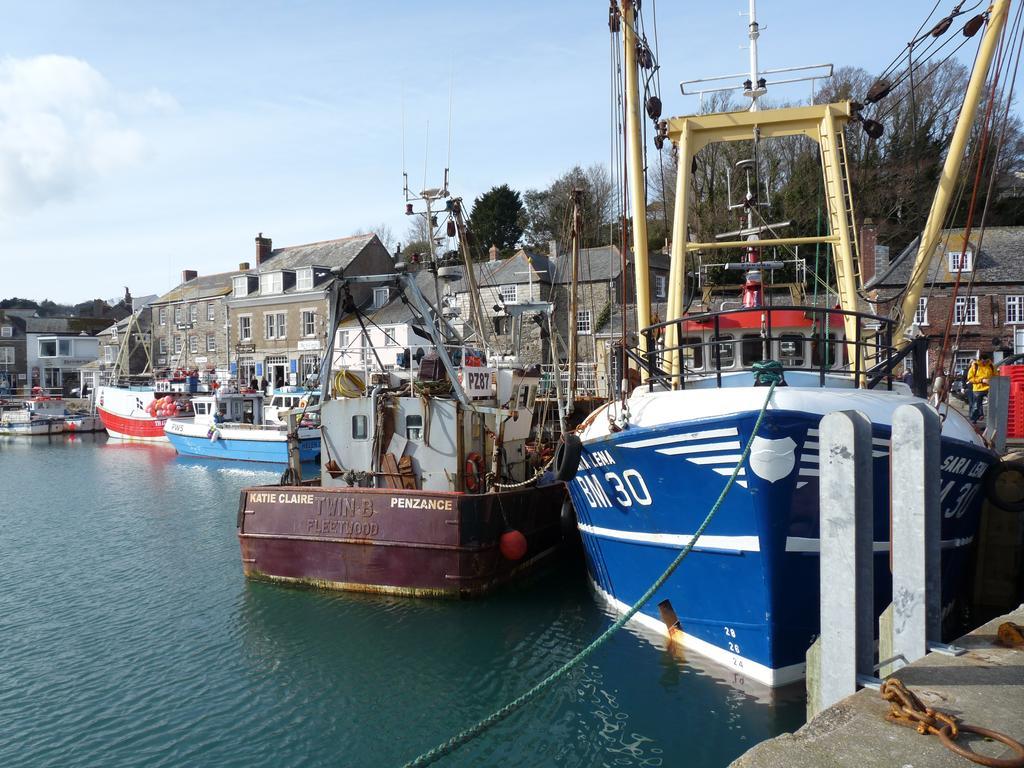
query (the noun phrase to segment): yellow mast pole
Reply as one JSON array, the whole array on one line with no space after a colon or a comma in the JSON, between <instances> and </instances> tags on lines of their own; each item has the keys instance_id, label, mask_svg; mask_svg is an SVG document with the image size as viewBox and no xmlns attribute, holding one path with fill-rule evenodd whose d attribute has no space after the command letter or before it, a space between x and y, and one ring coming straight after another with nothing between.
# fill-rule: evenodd
<instances>
[{"instance_id":1,"label":"yellow mast pole","mask_svg":"<svg viewBox=\"0 0 1024 768\"><path fill-rule=\"evenodd\" d=\"M675 206L671 244L668 304L665 321L675 321L682 315L685 292L685 257L688 242L688 212L690 188L690 173L692 152L688 125L684 123L677 143L679 162L676 184ZM678 388L681 361L677 350L672 349L679 345L678 325L667 325L665 336L665 347L667 351L666 370L671 375L673 388Z\"/></svg>"},{"instance_id":2,"label":"yellow mast pole","mask_svg":"<svg viewBox=\"0 0 1024 768\"><path fill-rule=\"evenodd\" d=\"M903 336L911 324L927 277L927 267L932 260L960 170L963 157L996 48L1007 18L1009 0L995 0L989 8L989 19L970 80L925 227L922 233L907 293L901 306L894 332L894 344L901 348L906 346L912 341Z\"/></svg>"},{"instance_id":3,"label":"yellow mast pole","mask_svg":"<svg viewBox=\"0 0 1024 768\"><path fill-rule=\"evenodd\" d=\"M650 325L649 263L647 245L646 190L643 173L639 101L637 41L635 33L635 0L622 0L622 33L626 67L625 72L626 126L628 161L627 165L632 214L632 233L636 290L636 312L638 331ZM647 340L642 334L638 334L639 353L643 356L647 351ZM640 372L643 380L647 378L646 368Z\"/></svg>"}]
</instances>

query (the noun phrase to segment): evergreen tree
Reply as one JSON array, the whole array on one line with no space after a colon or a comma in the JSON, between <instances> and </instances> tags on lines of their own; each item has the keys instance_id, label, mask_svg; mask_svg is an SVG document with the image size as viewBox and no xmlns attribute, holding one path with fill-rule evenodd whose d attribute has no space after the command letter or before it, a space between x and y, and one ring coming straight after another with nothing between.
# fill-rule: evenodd
<instances>
[{"instance_id":1,"label":"evergreen tree","mask_svg":"<svg viewBox=\"0 0 1024 768\"><path fill-rule=\"evenodd\" d=\"M512 189L506 184L492 188L474 201L468 224L478 251L486 252L492 245L496 245L504 258L510 256L523 234L523 203L518 191Z\"/></svg>"}]
</instances>

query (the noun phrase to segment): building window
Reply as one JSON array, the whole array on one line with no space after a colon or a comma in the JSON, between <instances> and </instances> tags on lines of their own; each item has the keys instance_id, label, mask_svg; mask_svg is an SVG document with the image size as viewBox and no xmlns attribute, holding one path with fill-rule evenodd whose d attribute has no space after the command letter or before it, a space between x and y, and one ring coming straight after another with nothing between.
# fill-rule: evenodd
<instances>
[{"instance_id":1,"label":"building window","mask_svg":"<svg viewBox=\"0 0 1024 768\"><path fill-rule=\"evenodd\" d=\"M198 352L198 337L194 334L189 336L189 352L193 354Z\"/></svg>"},{"instance_id":2,"label":"building window","mask_svg":"<svg viewBox=\"0 0 1024 768\"><path fill-rule=\"evenodd\" d=\"M337 333L337 339L336 344L341 350L347 349L350 343L350 331L340 331L340 329Z\"/></svg>"},{"instance_id":3,"label":"building window","mask_svg":"<svg viewBox=\"0 0 1024 768\"><path fill-rule=\"evenodd\" d=\"M423 419L422 415L407 415L405 419L406 433L407 440L413 440L417 441L422 440L423 424Z\"/></svg>"},{"instance_id":4,"label":"building window","mask_svg":"<svg viewBox=\"0 0 1024 768\"><path fill-rule=\"evenodd\" d=\"M389 300L389 289L385 287L386 288L374 288L373 295L373 308L376 309L385 306Z\"/></svg>"},{"instance_id":5,"label":"building window","mask_svg":"<svg viewBox=\"0 0 1024 768\"><path fill-rule=\"evenodd\" d=\"M214 333L208 333L206 337L206 352L216 352L216 338Z\"/></svg>"},{"instance_id":6,"label":"building window","mask_svg":"<svg viewBox=\"0 0 1024 768\"><path fill-rule=\"evenodd\" d=\"M966 297L957 297L955 302L954 315L954 322L957 324L963 324L974 325L978 324L978 296L968 296Z\"/></svg>"},{"instance_id":7,"label":"building window","mask_svg":"<svg viewBox=\"0 0 1024 768\"><path fill-rule=\"evenodd\" d=\"M518 302L518 286L514 284L512 285L508 285L500 286L499 291L499 296L503 304L514 303Z\"/></svg>"},{"instance_id":8,"label":"building window","mask_svg":"<svg viewBox=\"0 0 1024 768\"><path fill-rule=\"evenodd\" d=\"M398 330L398 326L387 326L383 328L384 338L384 345L387 347L396 347L399 345L397 337Z\"/></svg>"},{"instance_id":9,"label":"building window","mask_svg":"<svg viewBox=\"0 0 1024 768\"><path fill-rule=\"evenodd\" d=\"M166 325L167 315L166 307L160 307L158 310L158 325Z\"/></svg>"},{"instance_id":10,"label":"building window","mask_svg":"<svg viewBox=\"0 0 1024 768\"><path fill-rule=\"evenodd\" d=\"M310 337L315 336L315 312L311 310L302 310L302 330L303 336Z\"/></svg>"},{"instance_id":11,"label":"building window","mask_svg":"<svg viewBox=\"0 0 1024 768\"><path fill-rule=\"evenodd\" d=\"M352 438L358 440L363 440L367 439L368 429L367 431L368 423L367 416L363 415L354 415L352 418Z\"/></svg>"},{"instance_id":12,"label":"building window","mask_svg":"<svg viewBox=\"0 0 1024 768\"><path fill-rule=\"evenodd\" d=\"M38 343L38 356L51 358L54 357L72 357L72 340L68 339L40 339Z\"/></svg>"},{"instance_id":13,"label":"building window","mask_svg":"<svg viewBox=\"0 0 1024 768\"><path fill-rule=\"evenodd\" d=\"M313 271L311 267L306 269L300 270L296 273L296 290L301 291L305 291L312 290L313 286Z\"/></svg>"},{"instance_id":14,"label":"building window","mask_svg":"<svg viewBox=\"0 0 1024 768\"><path fill-rule=\"evenodd\" d=\"M965 252L947 252L949 272L952 273L973 271L973 252L969 250Z\"/></svg>"},{"instance_id":15,"label":"building window","mask_svg":"<svg viewBox=\"0 0 1024 768\"><path fill-rule=\"evenodd\" d=\"M178 335L174 335L173 340L173 350L174 354L180 354L182 350L182 337Z\"/></svg>"},{"instance_id":16,"label":"building window","mask_svg":"<svg viewBox=\"0 0 1024 768\"><path fill-rule=\"evenodd\" d=\"M268 314L265 315L265 339L282 339L286 337L286 313Z\"/></svg>"},{"instance_id":17,"label":"building window","mask_svg":"<svg viewBox=\"0 0 1024 768\"><path fill-rule=\"evenodd\" d=\"M104 346L104 359L105 363L112 363L114 360L114 347L110 346Z\"/></svg>"},{"instance_id":18,"label":"building window","mask_svg":"<svg viewBox=\"0 0 1024 768\"><path fill-rule=\"evenodd\" d=\"M13 365L15 362L15 351L13 347L0 347L0 364L9 365Z\"/></svg>"},{"instance_id":19,"label":"building window","mask_svg":"<svg viewBox=\"0 0 1024 768\"><path fill-rule=\"evenodd\" d=\"M968 352L959 351L955 353L953 364L953 374L954 378L963 375L974 361L977 359L977 352L974 351Z\"/></svg>"},{"instance_id":20,"label":"building window","mask_svg":"<svg viewBox=\"0 0 1024 768\"><path fill-rule=\"evenodd\" d=\"M194 303L189 306L189 317L190 323L195 324L198 320L198 305Z\"/></svg>"},{"instance_id":21,"label":"building window","mask_svg":"<svg viewBox=\"0 0 1024 768\"><path fill-rule=\"evenodd\" d=\"M213 302L208 302L206 306L207 308L207 321L215 321L215 306Z\"/></svg>"},{"instance_id":22,"label":"building window","mask_svg":"<svg viewBox=\"0 0 1024 768\"><path fill-rule=\"evenodd\" d=\"M581 310L577 312L576 323L576 333L580 335L590 335L592 332L592 312L589 310Z\"/></svg>"},{"instance_id":23,"label":"building window","mask_svg":"<svg viewBox=\"0 0 1024 768\"><path fill-rule=\"evenodd\" d=\"M248 277L243 276L233 278L233 297L244 297L248 295Z\"/></svg>"},{"instance_id":24,"label":"building window","mask_svg":"<svg viewBox=\"0 0 1024 768\"><path fill-rule=\"evenodd\" d=\"M654 275L655 298L659 299L663 299L667 298L667 276L663 275Z\"/></svg>"},{"instance_id":25,"label":"building window","mask_svg":"<svg viewBox=\"0 0 1024 768\"><path fill-rule=\"evenodd\" d=\"M319 373L319 365L320 363L318 355L311 355L307 354L300 357L299 362L299 369L303 383L311 378L316 378Z\"/></svg>"},{"instance_id":26,"label":"building window","mask_svg":"<svg viewBox=\"0 0 1024 768\"><path fill-rule=\"evenodd\" d=\"M252 337L251 316L241 316L239 319L239 340L243 342L251 341Z\"/></svg>"},{"instance_id":27,"label":"building window","mask_svg":"<svg viewBox=\"0 0 1024 768\"><path fill-rule=\"evenodd\" d=\"M163 338L160 338L158 344L158 354L162 355L166 355L167 351L167 339Z\"/></svg>"},{"instance_id":28,"label":"building window","mask_svg":"<svg viewBox=\"0 0 1024 768\"><path fill-rule=\"evenodd\" d=\"M174 321L176 325L181 325L183 321L183 309L180 305L174 307Z\"/></svg>"},{"instance_id":29,"label":"building window","mask_svg":"<svg viewBox=\"0 0 1024 768\"><path fill-rule=\"evenodd\" d=\"M916 310L913 323L916 325L921 326L928 325L927 307L928 297L921 297L919 300L917 310Z\"/></svg>"},{"instance_id":30,"label":"building window","mask_svg":"<svg viewBox=\"0 0 1024 768\"><path fill-rule=\"evenodd\" d=\"M1005 314L1005 323L1024 323L1024 295L1006 295Z\"/></svg>"},{"instance_id":31,"label":"building window","mask_svg":"<svg viewBox=\"0 0 1024 768\"><path fill-rule=\"evenodd\" d=\"M283 273L279 271L260 275L260 292L263 294L278 294L283 292Z\"/></svg>"},{"instance_id":32,"label":"building window","mask_svg":"<svg viewBox=\"0 0 1024 768\"><path fill-rule=\"evenodd\" d=\"M4 325L0 330L0 336L7 338L11 338L13 335L13 327L9 325Z\"/></svg>"}]
</instances>

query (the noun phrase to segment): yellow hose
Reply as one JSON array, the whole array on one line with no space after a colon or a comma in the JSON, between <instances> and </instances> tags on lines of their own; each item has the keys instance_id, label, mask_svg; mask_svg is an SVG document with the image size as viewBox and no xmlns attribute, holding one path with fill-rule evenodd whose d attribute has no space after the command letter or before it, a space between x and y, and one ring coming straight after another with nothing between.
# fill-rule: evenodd
<instances>
[{"instance_id":1,"label":"yellow hose","mask_svg":"<svg viewBox=\"0 0 1024 768\"><path fill-rule=\"evenodd\" d=\"M346 398L353 398L362 396L365 389L365 383L361 377L349 370L345 369L341 369L336 374L334 380L334 388L337 395Z\"/></svg>"}]
</instances>

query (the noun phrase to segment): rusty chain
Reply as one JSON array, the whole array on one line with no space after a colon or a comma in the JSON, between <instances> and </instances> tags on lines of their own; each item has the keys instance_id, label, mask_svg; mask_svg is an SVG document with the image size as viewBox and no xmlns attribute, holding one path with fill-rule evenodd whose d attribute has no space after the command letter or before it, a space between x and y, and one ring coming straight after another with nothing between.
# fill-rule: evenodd
<instances>
[{"instance_id":1,"label":"rusty chain","mask_svg":"<svg viewBox=\"0 0 1024 768\"><path fill-rule=\"evenodd\" d=\"M883 682L880 693L883 699L890 703L890 710L885 716L889 721L912 728L924 735L936 735L944 746L951 751L976 763L993 768L1024 768L1024 745L1003 733L977 726L962 723L955 716L925 706L921 700L898 679L893 678ZM1014 751L1017 756L1005 759L990 757L973 752L957 744L956 739L963 733L973 733L1001 743Z\"/></svg>"}]
</instances>

